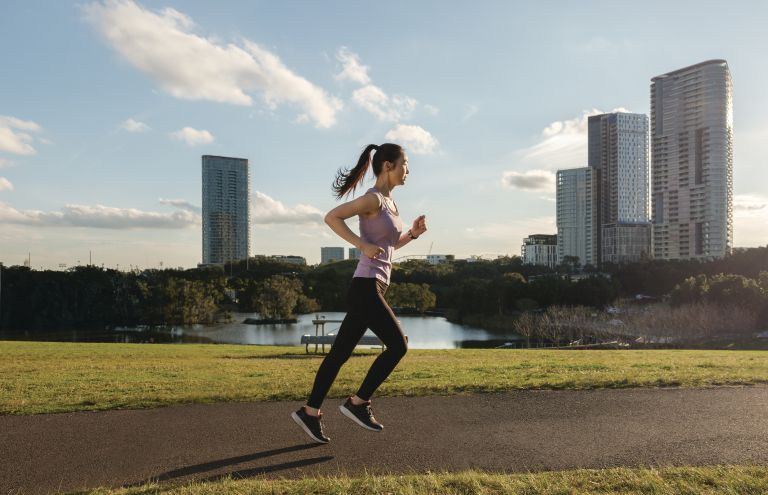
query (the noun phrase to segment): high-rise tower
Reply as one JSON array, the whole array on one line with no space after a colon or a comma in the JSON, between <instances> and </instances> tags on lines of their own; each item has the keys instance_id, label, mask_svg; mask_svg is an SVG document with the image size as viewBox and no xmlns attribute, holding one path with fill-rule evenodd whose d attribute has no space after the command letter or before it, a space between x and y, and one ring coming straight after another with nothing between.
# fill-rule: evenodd
<instances>
[{"instance_id":1,"label":"high-rise tower","mask_svg":"<svg viewBox=\"0 0 768 495\"><path fill-rule=\"evenodd\" d=\"M203 264L223 264L245 259L249 256L250 248L250 184L249 163L247 159L204 155L202 159L202 204Z\"/></svg>"},{"instance_id":2,"label":"high-rise tower","mask_svg":"<svg viewBox=\"0 0 768 495\"><path fill-rule=\"evenodd\" d=\"M651 84L651 144L653 247L654 257L662 259L719 258L731 253L733 241L733 139L732 80L726 60L710 60L655 77Z\"/></svg>"},{"instance_id":3,"label":"high-rise tower","mask_svg":"<svg viewBox=\"0 0 768 495\"><path fill-rule=\"evenodd\" d=\"M648 212L648 186L649 170L648 147L648 120L647 115L621 112L594 115L588 118L588 167L593 170L596 186L594 206L597 226L595 244L596 264L601 267L603 263L622 263L636 261L650 256L651 246L651 231Z\"/></svg>"},{"instance_id":4,"label":"high-rise tower","mask_svg":"<svg viewBox=\"0 0 768 495\"><path fill-rule=\"evenodd\" d=\"M556 213L557 235L557 257L558 263L567 262L566 257L577 257L580 265L596 265L597 259L595 236L596 223L594 202L595 198L595 179L594 170L589 167L572 169L558 170L556 176Z\"/></svg>"}]
</instances>

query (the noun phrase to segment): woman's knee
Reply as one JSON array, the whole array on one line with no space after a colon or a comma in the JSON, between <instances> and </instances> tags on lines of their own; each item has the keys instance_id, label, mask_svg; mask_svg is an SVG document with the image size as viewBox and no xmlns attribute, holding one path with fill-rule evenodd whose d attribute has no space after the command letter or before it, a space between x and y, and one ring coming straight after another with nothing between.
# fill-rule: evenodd
<instances>
[{"instance_id":1,"label":"woman's knee","mask_svg":"<svg viewBox=\"0 0 768 495\"><path fill-rule=\"evenodd\" d=\"M398 341L387 347L387 350L391 352L393 356L397 357L398 360L403 358L406 354L408 349L408 345L406 339L402 338L404 339Z\"/></svg>"}]
</instances>

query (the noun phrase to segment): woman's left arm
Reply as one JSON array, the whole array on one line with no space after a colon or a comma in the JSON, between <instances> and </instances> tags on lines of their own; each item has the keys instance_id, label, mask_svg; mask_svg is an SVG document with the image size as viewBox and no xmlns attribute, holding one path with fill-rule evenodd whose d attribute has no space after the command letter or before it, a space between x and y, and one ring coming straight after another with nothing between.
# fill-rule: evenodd
<instances>
[{"instance_id":1,"label":"woman's left arm","mask_svg":"<svg viewBox=\"0 0 768 495\"><path fill-rule=\"evenodd\" d=\"M416 239L422 234L427 231L427 228L425 219L425 215L421 215L415 219L411 228L407 231L402 234L399 239L395 245L395 249L399 249L407 244L412 240Z\"/></svg>"}]
</instances>

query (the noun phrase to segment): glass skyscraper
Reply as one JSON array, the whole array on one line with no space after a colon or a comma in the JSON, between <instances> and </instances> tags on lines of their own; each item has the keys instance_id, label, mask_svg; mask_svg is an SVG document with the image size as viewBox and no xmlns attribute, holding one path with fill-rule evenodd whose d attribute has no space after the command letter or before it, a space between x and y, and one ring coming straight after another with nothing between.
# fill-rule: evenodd
<instances>
[{"instance_id":1,"label":"glass skyscraper","mask_svg":"<svg viewBox=\"0 0 768 495\"><path fill-rule=\"evenodd\" d=\"M223 264L245 259L250 255L250 182L249 163L248 159L205 155L202 158L202 214L203 264Z\"/></svg>"},{"instance_id":2,"label":"glass skyscraper","mask_svg":"<svg viewBox=\"0 0 768 495\"><path fill-rule=\"evenodd\" d=\"M577 257L579 264L583 266L590 265L596 266L597 260L595 237L596 220L594 203L596 195L595 190L596 183L593 169L589 167L572 169L558 170L556 176L556 213L557 235L557 263L564 263L566 256Z\"/></svg>"},{"instance_id":3,"label":"glass skyscraper","mask_svg":"<svg viewBox=\"0 0 768 495\"><path fill-rule=\"evenodd\" d=\"M643 114L616 112L588 117L588 166L593 170L596 186L594 206L596 210L595 249L597 267L606 263L623 263L641 260L651 255L651 229L648 210L649 155L648 150L648 117Z\"/></svg>"},{"instance_id":4,"label":"glass skyscraper","mask_svg":"<svg viewBox=\"0 0 768 495\"><path fill-rule=\"evenodd\" d=\"M723 257L731 252L733 241L733 147L732 80L726 60L711 60L651 78L652 191L653 252L656 259L709 259Z\"/></svg>"}]
</instances>

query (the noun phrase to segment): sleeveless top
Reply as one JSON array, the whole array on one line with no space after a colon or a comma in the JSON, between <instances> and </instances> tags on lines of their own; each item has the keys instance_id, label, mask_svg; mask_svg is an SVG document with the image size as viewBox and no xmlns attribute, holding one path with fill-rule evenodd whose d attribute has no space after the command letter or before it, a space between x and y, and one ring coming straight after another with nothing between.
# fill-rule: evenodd
<instances>
[{"instance_id":1,"label":"sleeveless top","mask_svg":"<svg viewBox=\"0 0 768 495\"><path fill-rule=\"evenodd\" d=\"M377 215L369 218L359 215L359 228L361 240L374 244L382 248L385 252L374 259L371 259L361 252L360 259L353 277L375 278L389 285L392 261L395 245L399 240L403 230L403 225L399 215L390 210L381 193L374 187L365 192L371 192L377 195L382 204Z\"/></svg>"}]
</instances>

